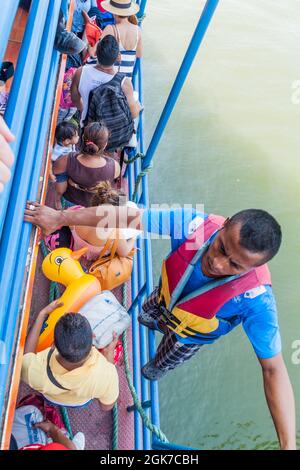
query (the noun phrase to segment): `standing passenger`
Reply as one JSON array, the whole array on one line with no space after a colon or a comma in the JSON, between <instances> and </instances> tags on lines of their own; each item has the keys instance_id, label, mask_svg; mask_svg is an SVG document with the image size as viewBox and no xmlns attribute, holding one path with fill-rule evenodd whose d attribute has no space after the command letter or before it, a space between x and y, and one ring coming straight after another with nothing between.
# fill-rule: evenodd
<instances>
[{"instance_id":1,"label":"standing passenger","mask_svg":"<svg viewBox=\"0 0 300 470\"><path fill-rule=\"evenodd\" d=\"M107 83L113 79L117 72L117 71L113 64L117 61L119 54L119 47L117 41L112 35L108 35L98 43L96 53L98 62L97 65L88 65L78 68L74 76L71 89L71 94L73 103L81 112L81 119L80 124L82 128L84 125L84 121L86 117L88 109L90 92L101 85ZM122 83L122 89L126 97L133 119L138 116L141 109L140 103L135 100L131 81L125 77Z\"/></svg>"},{"instance_id":2,"label":"standing passenger","mask_svg":"<svg viewBox=\"0 0 300 470\"><path fill-rule=\"evenodd\" d=\"M103 2L102 1L102 6L109 12L113 13L115 21L115 25L110 25L105 28L103 35L103 37L109 34L113 35L117 39L119 46L121 55L121 59L119 71L127 76L131 78L132 76L136 59L142 57L142 40L141 31L138 25L137 19L135 15L139 10L139 6L133 2L129 2L126 0L120 0L112 2L108 0Z\"/></svg>"}]
</instances>

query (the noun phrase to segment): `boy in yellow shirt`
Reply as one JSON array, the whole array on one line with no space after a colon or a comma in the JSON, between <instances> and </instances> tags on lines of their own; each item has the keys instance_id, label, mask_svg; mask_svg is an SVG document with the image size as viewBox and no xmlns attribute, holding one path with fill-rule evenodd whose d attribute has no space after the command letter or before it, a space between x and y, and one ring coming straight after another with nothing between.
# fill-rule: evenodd
<instances>
[{"instance_id":1,"label":"boy in yellow shirt","mask_svg":"<svg viewBox=\"0 0 300 470\"><path fill-rule=\"evenodd\" d=\"M87 405L94 398L98 398L102 410L107 411L112 409L119 395L119 387L117 370L113 363L114 348L118 339L117 338L100 353L92 344L92 331L88 320L78 313L67 313L57 322L54 333L54 346L38 353L35 352L42 325L52 311L63 304L56 300L40 312L27 338L25 346L22 368L21 379L31 387L42 394L49 401L55 404L74 407Z\"/></svg>"}]
</instances>

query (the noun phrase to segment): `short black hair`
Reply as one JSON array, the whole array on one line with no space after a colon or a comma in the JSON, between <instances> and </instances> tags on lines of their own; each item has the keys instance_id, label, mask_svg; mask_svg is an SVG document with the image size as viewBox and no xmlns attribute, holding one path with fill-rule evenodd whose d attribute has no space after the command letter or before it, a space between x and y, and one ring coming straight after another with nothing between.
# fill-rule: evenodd
<instances>
[{"instance_id":1,"label":"short black hair","mask_svg":"<svg viewBox=\"0 0 300 470\"><path fill-rule=\"evenodd\" d=\"M96 52L98 63L105 66L112 66L116 61L118 57L119 53L119 47L118 43L116 39L113 35L108 35L98 42Z\"/></svg>"},{"instance_id":2,"label":"short black hair","mask_svg":"<svg viewBox=\"0 0 300 470\"><path fill-rule=\"evenodd\" d=\"M67 361L71 363L77 363L81 362L88 357L92 347L92 342L93 336L91 327L87 319L79 313L67 313L60 318L55 327L54 334L54 344L60 355Z\"/></svg>"},{"instance_id":3,"label":"short black hair","mask_svg":"<svg viewBox=\"0 0 300 470\"><path fill-rule=\"evenodd\" d=\"M280 248L282 237L281 227L274 217L264 210L256 209L247 209L239 212L230 218L229 224L241 224L240 233L240 239L239 241L241 246L252 252L265 254L264 262L268 261L274 257Z\"/></svg>"},{"instance_id":4,"label":"short black hair","mask_svg":"<svg viewBox=\"0 0 300 470\"><path fill-rule=\"evenodd\" d=\"M75 124L68 121L61 121L56 127L55 134L55 138L57 142L57 143L61 143L67 139L72 139L78 132L78 126Z\"/></svg>"}]
</instances>

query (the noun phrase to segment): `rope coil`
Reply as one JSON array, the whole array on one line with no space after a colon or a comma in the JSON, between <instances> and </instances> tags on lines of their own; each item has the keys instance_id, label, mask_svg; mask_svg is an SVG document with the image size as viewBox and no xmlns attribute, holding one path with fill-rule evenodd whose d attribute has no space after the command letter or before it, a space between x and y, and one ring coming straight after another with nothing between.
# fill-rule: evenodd
<instances>
[{"instance_id":1,"label":"rope coil","mask_svg":"<svg viewBox=\"0 0 300 470\"><path fill-rule=\"evenodd\" d=\"M145 157L146 156L142 153L137 153L131 158L125 159L124 157L123 162L128 165L133 163L139 159L140 157L142 161Z\"/></svg>"},{"instance_id":2,"label":"rope coil","mask_svg":"<svg viewBox=\"0 0 300 470\"><path fill-rule=\"evenodd\" d=\"M142 178L148 174L152 168L152 166L148 166L150 167L147 167L139 173L136 179L135 184L134 191L132 197L132 201L136 203L138 202L137 199L138 192L140 184L142 180Z\"/></svg>"}]
</instances>

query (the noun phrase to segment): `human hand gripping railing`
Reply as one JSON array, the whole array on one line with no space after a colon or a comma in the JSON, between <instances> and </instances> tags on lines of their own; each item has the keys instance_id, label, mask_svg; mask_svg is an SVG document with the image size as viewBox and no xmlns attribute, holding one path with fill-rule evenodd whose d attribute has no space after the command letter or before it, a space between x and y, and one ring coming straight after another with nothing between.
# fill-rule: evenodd
<instances>
[{"instance_id":1,"label":"human hand gripping railing","mask_svg":"<svg viewBox=\"0 0 300 470\"><path fill-rule=\"evenodd\" d=\"M11 31L12 27L18 7L18 1L14 0L6 0L1 3L0 29L0 63L2 63L6 49L8 41Z\"/></svg>"}]
</instances>

